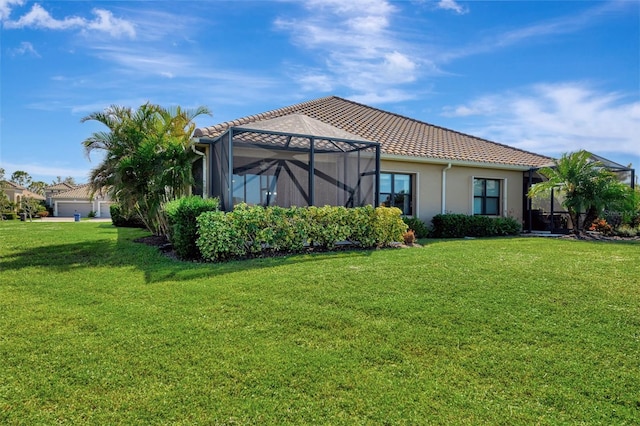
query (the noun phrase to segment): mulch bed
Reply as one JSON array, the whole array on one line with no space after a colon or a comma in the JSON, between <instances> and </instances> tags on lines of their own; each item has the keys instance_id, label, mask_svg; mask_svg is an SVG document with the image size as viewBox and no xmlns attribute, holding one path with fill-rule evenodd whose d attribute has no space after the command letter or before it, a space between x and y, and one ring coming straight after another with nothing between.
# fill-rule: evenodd
<instances>
[{"instance_id":1,"label":"mulch bed","mask_svg":"<svg viewBox=\"0 0 640 426\"><path fill-rule=\"evenodd\" d=\"M172 245L165 236L153 235L149 236L137 238L133 240L135 242L158 248L158 250L166 256L173 259L180 260L173 249ZM292 253L284 252L276 252L266 251L256 256L246 257L246 259L258 257L258 258L287 256ZM421 247L418 243L408 244L410 245L398 244L391 247L392 248L400 248ZM345 246L332 251L349 250L368 250L358 248L351 245L345 245ZM313 249L309 248L308 252L329 252L326 250L322 250L317 248Z\"/></svg>"},{"instance_id":2,"label":"mulch bed","mask_svg":"<svg viewBox=\"0 0 640 426\"><path fill-rule=\"evenodd\" d=\"M579 240L594 241L640 241L640 236L631 237L609 236L604 235L600 233L592 232L588 232L581 234L576 235L574 234L570 234L564 235L558 238L567 239Z\"/></svg>"}]
</instances>

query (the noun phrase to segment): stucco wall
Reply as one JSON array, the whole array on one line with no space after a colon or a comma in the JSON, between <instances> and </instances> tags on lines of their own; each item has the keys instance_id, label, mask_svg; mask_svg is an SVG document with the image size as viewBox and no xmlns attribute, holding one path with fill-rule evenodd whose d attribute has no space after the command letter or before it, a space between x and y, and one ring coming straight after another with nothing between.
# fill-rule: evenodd
<instances>
[{"instance_id":1,"label":"stucco wall","mask_svg":"<svg viewBox=\"0 0 640 426\"><path fill-rule=\"evenodd\" d=\"M479 178L498 179L502 181L503 189L501 193L502 197L502 214L522 220L523 188L523 171L516 171L454 165L446 171L445 212L450 213L473 214L473 177ZM414 213L422 220L429 224L433 216L442 212L442 171L448 164L429 164L413 162L395 161L383 159L381 163L381 172L409 173L415 175L414 184Z\"/></svg>"}]
</instances>

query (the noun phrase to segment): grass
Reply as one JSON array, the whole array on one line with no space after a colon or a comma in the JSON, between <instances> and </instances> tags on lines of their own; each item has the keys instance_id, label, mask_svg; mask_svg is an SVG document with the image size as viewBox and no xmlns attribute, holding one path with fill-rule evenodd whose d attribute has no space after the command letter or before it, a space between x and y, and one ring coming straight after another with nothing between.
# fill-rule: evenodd
<instances>
[{"instance_id":1,"label":"grass","mask_svg":"<svg viewBox=\"0 0 640 426\"><path fill-rule=\"evenodd\" d=\"M133 229L116 229L107 223L0 223L0 424L86 423L91 424L626 424L640 423L640 243L612 243L530 238L429 241L421 248L305 255L216 264L181 263L164 257L153 248L131 242L145 232Z\"/></svg>"}]
</instances>

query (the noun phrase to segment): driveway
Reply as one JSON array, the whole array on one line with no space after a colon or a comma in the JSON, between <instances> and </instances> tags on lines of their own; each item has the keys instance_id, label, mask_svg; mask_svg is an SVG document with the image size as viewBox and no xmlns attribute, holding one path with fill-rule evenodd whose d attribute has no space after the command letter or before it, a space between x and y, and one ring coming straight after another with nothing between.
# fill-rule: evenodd
<instances>
[{"instance_id":1,"label":"driveway","mask_svg":"<svg viewBox=\"0 0 640 426\"><path fill-rule=\"evenodd\" d=\"M46 218L36 219L37 221L46 222L74 222L74 217L44 217ZM111 218L92 218L86 219L82 218L80 222L107 222L111 223L112 222ZM29 220L27 217L27 221Z\"/></svg>"}]
</instances>

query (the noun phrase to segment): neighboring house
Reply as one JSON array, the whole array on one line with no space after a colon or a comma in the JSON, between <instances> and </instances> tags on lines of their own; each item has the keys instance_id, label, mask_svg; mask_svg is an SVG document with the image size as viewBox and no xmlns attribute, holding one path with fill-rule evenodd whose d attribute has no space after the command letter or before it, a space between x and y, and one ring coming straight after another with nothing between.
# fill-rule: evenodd
<instances>
[{"instance_id":1,"label":"neighboring house","mask_svg":"<svg viewBox=\"0 0 640 426\"><path fill-rule=\"evenodd\" d=\"M91 212L95 212L95 217L104 218L110 218L110 205L113 203L106 193L96 193L91 195L89 184L83 184L75 187L67 191L56 194L51 197L53 205L53 216L60 217L71 217L77 213L84 217L88 217Z\"/></svg>"},{"instance_id":2,"label":"neighboring house","mask_svg":"<svg viewBox=\"0 0 640 426\"><path fill-rule=\"evenodd\" d=\"M418 217L428 223L435 214L454 213L515 217L524 222L527 208L526 193L529 171L553 163L551 158L444 128L337 97L331 96L195 130L194 137L202 158L194 163L195 193L220 197L223 209L229 210L240 201L253 204L289 206L296 205L337 205L352 206L368 204L397 206L407 215Z\"/></svg>"},{"instance_id":3,"label":"neighboring house","mask_svg":"<svg viewBox=\"0 0 640 426\"><path fill-rule=\"evenodd\" d=\"M74 186L68 183L64 182L59 183L55 184L45 187L45 193L46 203L47 207L53 208L54 206L52 197L57 194L68 191L74 188Z\"/></svg>"},{"instance_id":4,"label":"neighboring house","mask_svg":"<svg viewBox=\"0 0 640 426\"><path fill-rule=\"evenodd\" d=\"M8 198L10 203L11 202L13 203L19 208L22 199L26 197L41 201L45 201L45 197L41 195L31 191L13 182L9 181L2 181L1 183L4 191Z\"/></svg>"}]
</instances>

